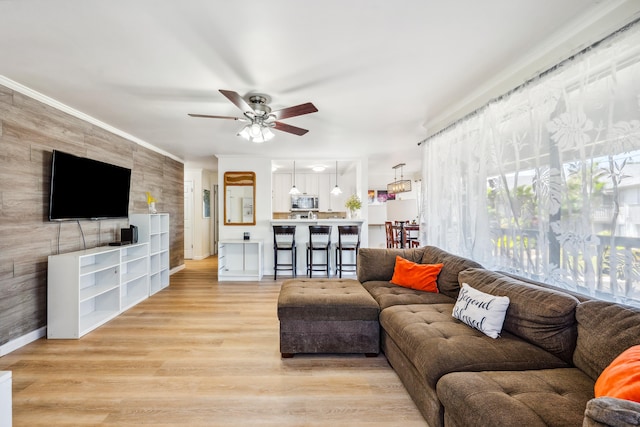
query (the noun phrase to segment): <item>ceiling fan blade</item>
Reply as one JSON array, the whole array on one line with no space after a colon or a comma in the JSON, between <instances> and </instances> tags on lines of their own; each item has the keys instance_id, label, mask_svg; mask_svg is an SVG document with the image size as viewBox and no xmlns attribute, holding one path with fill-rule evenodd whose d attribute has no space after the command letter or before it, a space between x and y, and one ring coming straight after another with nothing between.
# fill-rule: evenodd
<instances>
[{"instance_id":1,"label":"ceiling fan blade","mask_svg":"<svg viewBox=\"0 0 640 427\"><path fill-rule=\"evenodd\" d=\"M307 133L308 131L309 130L293 126L280 122L276 121L275 123L274 121L274 128L281 131L290 133L301 136Z\"/></svg>"},{"instance_id":2,"label":"ceiling fan blade","mask_svg":"<svg viewBox=\"0 0 640 427\"><path fill-rule=\"evenodd\" d=\"M245 120L237 117L212 115L196 114L188 113L188 115L192 117L209 118L227 119L236 120Z\"/></svg>"},{"instance_id":3,"label":"ceiling fan blade","mask_svg":"<svg viewBox=\"0 0 640 427\"><path fill-rule=\"evenodd\" d=\"M244 112L248 111L253 112L254 110L238 93L234 91L224 90L219 90L220 94L221 93L235 105Z\"/></svg>"},{"instance_id":4,"label":"ceiling fan blade","mask_svg":"<svg viewBox=\"0 0 640 427\"><path fill-rule=\"evenodd\" d=\"M295 106L286 108L272 112L271 114L275 116L276 119L283 119L302 115L311 113L319 111L312 103L308 102L309 103L302 104Z\"/></svg>"}]
</instances>

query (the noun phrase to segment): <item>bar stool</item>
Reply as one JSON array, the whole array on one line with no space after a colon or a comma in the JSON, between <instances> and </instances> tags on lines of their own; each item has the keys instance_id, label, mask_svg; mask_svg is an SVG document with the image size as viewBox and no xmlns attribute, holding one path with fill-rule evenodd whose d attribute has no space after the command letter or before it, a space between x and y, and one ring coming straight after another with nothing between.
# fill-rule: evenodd
<instances>
[{"instance_id":1,"label":"bar stool","mask_svg":"<svg viewBox=\"0 0 640 427\"><path fill-rule=\"evenodd\" d=\"M345 267L353 267L353 270L347 270L345 271L355 272L357 265L357 259L360 242L360 227L356 225L349 225L347 226L338 226L338 242L336 246L336 273L341 278ZM345 251L353 252L354 256L353 263L343 263L343 252Z\"/></svg>"},{"instance_id":2,"label":"bar stool","mask_svg":"<svg viewBox=\"0 0 640 427\"><path fill-rule=\"evenodd\" d=\"M296 278L296 254L297 252L295 240L295 235L296 225L273 225L274 239L274 280L277 280L277 271L292 271L292 276ZM278 263L278 254L280 251L291 252L291 263Z\"/></svg>"},{"instance_id":3,"label":"bar stool","mask_svg":"<svg viewBox=\"0 0 640 427\"><path fill-rule=\"evenodd\" d=\"M309 240L307 244L307 273L310 278L312 277L313 271L326 271L327 277L330 277L330 259L331 237L331 226L311 225L309 227ZM314 253L319 251L324 251L326 256L325 263L318 263L314 262ZM320 270L313 267L322 267Z\"/></svg>"}]
</instances>

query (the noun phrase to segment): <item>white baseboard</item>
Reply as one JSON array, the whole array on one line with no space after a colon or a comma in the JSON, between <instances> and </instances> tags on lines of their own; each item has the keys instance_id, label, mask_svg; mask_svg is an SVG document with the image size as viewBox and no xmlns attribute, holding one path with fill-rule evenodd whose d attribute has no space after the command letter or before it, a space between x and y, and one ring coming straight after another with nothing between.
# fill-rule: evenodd
<instances>
[{"instance_id":1,"label":"white baseboard","mask_svg":"<svg viewBox=\"0 0 640 427\"><path fill-rule=\"evenodd\" d=\"M13 340L6 343L0 346L0 357L8 354L36 340L46 336L47 327L43 327L38 329ZM170 270L170 275L182 270L185 268L185 263Z\"/></svg>"},{"instance_id":2,"label":"white baseboard","mask_svg":"<svg viewBox=\"0 0 640 427\"><path fill-rule=\"evenodd\" d=\"M15 339L4 344L0 348L0 357L10 353L24 346L45 336L46 336L46 327L42 327L23 336Z\"/></svg>"},{"instance_id":3,"label":"white baseboard","mask_svg":"<svg viewBox=\"0 0 640 427\"><path fill-rule=\"evenodd\" d=\"M28 344L41 338L46 336L47 327L43 327L38 329L13 340L6 343L0 346L0 357L8 354ZM182 270L185 268L185 263L170 270L170 275Z\"/></svg>"},{"instance_id":4,"label":"white baseboard","mask_svg":"<svg viewBox=\"0 0 640 427\"><path fill-rule=\"evenodd\" d=\"M184 269L186 266L187 265L183 264L178 266L170 270L170 275L172 275Z\"/></svg>"},{"instance_id":5,"label":"white baseboard","mask_svg":"<svg viewBox=\"0 0 640 427\"><path fill-rule=\"evenodd\" d=\"M192 258L194 260L202 260L211 256L211 255L207 253L201 256L197 256Z\"/></svg>"}]
</instances>

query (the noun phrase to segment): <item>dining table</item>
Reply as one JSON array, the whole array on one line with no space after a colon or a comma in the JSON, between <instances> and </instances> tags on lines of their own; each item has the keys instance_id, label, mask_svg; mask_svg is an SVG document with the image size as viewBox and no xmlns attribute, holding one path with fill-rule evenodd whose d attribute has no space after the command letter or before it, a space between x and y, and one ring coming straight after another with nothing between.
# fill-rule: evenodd
<instances>
[{"instance_id":1,"label":"dining table","mask_svg":"<svg viewBox=\"0 0 640 427\"><path fill-rule=\"evenodd\" d=\"M419 225L417 224L400 222L396 222L393 226L394 234L398 238L394 240L396 240L401 248L407 248L419 246Z\"/></svg>"}]
</instances>

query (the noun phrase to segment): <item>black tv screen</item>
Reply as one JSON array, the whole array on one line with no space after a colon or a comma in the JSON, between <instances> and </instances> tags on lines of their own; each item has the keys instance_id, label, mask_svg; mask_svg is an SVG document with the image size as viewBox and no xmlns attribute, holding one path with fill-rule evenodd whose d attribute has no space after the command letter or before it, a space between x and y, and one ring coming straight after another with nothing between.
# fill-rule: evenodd
<instances>
[{"instance_id":1,"label":"black tv screen","mask_svg":"<svg viewBox=\"0 0 640 427\"><path fill-rule=\"evenodd\" d=\"M131 170L126 168L54 150L52 159L49 207L49 221L56 221L88 219L124 218L128 216Z\"/></svg>"}]
</instances>

